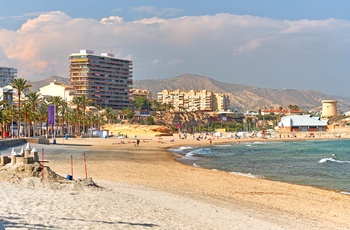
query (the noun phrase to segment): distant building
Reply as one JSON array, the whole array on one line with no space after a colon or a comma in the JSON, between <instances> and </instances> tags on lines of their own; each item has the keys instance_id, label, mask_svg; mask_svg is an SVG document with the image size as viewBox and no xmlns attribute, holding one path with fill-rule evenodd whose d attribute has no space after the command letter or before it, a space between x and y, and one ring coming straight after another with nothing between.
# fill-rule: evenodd
<instances>
[{"instance_id":1,"label":"distant building","mask_svg":"<svg viewBox=\"0 0 350 230\"><path fill-rule=\"evenodd\" d=\"M133 82L132 77L132 61L116 58L110 53L103 53L100 55L95 55L93 51L87 50L80 50L80 53L74 53L69 56L70 68L70 79L71 85L77 92L77 96L86 95L88 98L93 100L93 104L104 108L109 107L113 109L118 109L131 108L132 104L130 98L130 90Z\"/></svg>"},{"instance_id":2,"label":"distant building","mask_svg":"<svg viewBox=\"0 0 350 230\"><path fill-rule=\"evenodd\" d=\"M299 115L294 115L290 116L286 116L281 118L281 122L278 125L278 131L281 132L313 132L326 131L327 127L327 122L319 120L319 118L314 118L309 116Z\"/></svg>"},{"instance_id":3,"label":"distant building","mask_svg":"<svg viewBox=\"0 0 350 230\"><path fill-rule=\"evenodd\" d=\"M147 99L151 101L152 99L153 101L152 93L150 91L141 89L131 89L130 92L130 99L133 101L137 96L141 96L146 98Z\"/></svg>"},{"instance_id":4,"label":"distant building","mask_svg":"<svg viewBox=\"0 0 350 230\"><path fill-rule=\"evenodd\" d=\"M10 84L12 80L16 77L17 77L17 69L5 67L0 67L0 87L6 86L6 85Z\"/></svg>"},{"instance_id":5,"label":"distant building","mask_svg":"<svg viewBox=\"0 0 350 230\"><path fill-rule=\"evenodd\" d=\"M40 88L39 87L39 92L44 96L60 96L63 100L68 101L66 102L72 101L75 92L76 92L72 86L68 86L55 81L54 81L47 85Z\"/></svg>"},{"instance_id":6,"label":"distant building","mask_svg":"<svg viewBox=\"0 0 350 230\"><path fill-rule=\"evenodd\" d=\"M219 94L215 94L216 99L214 105L215 108L216 106L217 111L228 111L230 107L230 100L228 95L226 94L221 94L217 93Z\"/></svg>"},{"instance_id":7,"label":"distant building","mask_svg":"<svg viewBox=\"0 0 350 230\"><path fill-rule=\"evenodd\" d=\"M337 115L337 100L322 100L322 113L321 117L325 118L335 116Z\"/></svg>"},{"instance_id":8,"label":"distant building","mask_svg":"<svg viewBox=\"0 0 350 230\"><path fill-rule=\"evenodd\" d=\"M228 110L229 106L229 96L222 94L216 94L212 92L205 90L197 91L193 90L187 91L175 90L171 91L167 90L163 90L162 92L158 92L157 97L157 101L162 104L167 103L171 104L174 108L175 111L204 111L208 112L219 111L224 111Z\"/></svg>"},{"instance_id":9,"label":"distant building","mask_svg":"<svg viewBox=\"0 0 350 230\"><path fill-rule=\"evenodd\" d=\"M13 104L14 92L13 88L11 87L13 86L7 85L3 87L0 87L0 99L1 101L5 101L6 103L6 104L10 105Z\"/></svg>"},{"instance_id":10,"label":"distant building","mask_svg":"<svg viewBox=\"0 0 350 230\"><path fill-rule=\"evenodd\" d=\"M301 110L284 109L280 110L281 109L264 109L262 110L261 111L261 115L268 115L272 113L276 115L283 115L281 114L286 115L299 115L305 113Z\"/></svg>"}]
</instances>

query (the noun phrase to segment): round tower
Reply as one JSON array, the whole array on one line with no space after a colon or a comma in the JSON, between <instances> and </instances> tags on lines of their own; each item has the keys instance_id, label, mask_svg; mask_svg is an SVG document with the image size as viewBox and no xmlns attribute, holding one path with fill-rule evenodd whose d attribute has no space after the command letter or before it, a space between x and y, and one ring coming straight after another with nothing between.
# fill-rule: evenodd
<instances>
[{"instance_id":1,"label":"round tower","mask_svg":"<svg viewBox=\"0 0 350 230\"><path fill-rule=\"evenodd\" d=\"M322 100L322 117L331 117L337 115L337 100Z\"/></svg>"}]
</instances>

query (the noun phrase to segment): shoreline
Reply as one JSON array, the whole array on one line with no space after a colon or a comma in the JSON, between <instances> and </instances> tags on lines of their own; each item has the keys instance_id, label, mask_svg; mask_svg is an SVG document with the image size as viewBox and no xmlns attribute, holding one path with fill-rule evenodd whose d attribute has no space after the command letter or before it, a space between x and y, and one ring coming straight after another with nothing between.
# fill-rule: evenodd
<instances>
[{"instance_id":1,"label":"shoreline","mask_svg":"<svg viewBox=\"0 0 350 230\"><path fill-rule=\"evenodd\" d=\"M186 162L186 156L178 152L169 150L170 149L178 149L182 147L188 147L196 149L197 148L203 148L210 147L212 144L205 145L197 144L199 145L193 144L194 145L182 146L183 145L171 147L165 150L171 153L176 157L178 162L185 165L192 167L199 168L227 173L232 175L236 175L251 178L261 179L271 181L302 186L306 186L318 189L329 191L337 192L345 195L349 195L350 191L333 188L319 186L315 185L311 185L299 183L295 183L281 180L272 179L263 175L255 174L248 172L246 173L238 171L228 171L222 170L215 168L206 167L201 165L195 165L189 162ZM343 138L333 138L329 139L327 138L301 138L295 139L297 138L277 139L279 138L271 139L242 139L241 143L254 143L273 142L277 143L282 142L292 142L297 141L295 142L310 141L333 141L346 140L350 140L350 136ZM240 140L231 139L231 141L225 141L219 143L221 144L239 144Z\"/></svg>"},{"instance_id":2,"label":"shoreline","mask_svg":"<svg viewBox=\"0 0 350 230\"><path fill-rule=\"evenodd\" d=\"M194 167L180 162L177 157L166 149L176 147L193 145L198 146L205 146L210 145L207 141L185 140L176 139L172 142L173 137L163 137L141 142L139 147L134 146L135 139L130 139L124 144L114 144L121 141L117 138L99 139L73 139L65 140L66 146L51 145L47 148L66 149L67 153L78 148L67 144L91 144L91 146L79 146L80 152L89 151L98 153L92 154L87 153L88 174L96 181L111 183L113 190L123 189L129 191L125 186L135 187L138 195L137 201L130 201L129 206L137 206L139 201L146 202L149 206L162 209L159 216L164 217L170 214L165 210L169 209L176 212L171 214L176 221L172 222L163 221L150 214L145 214L150 220L154 219L161 227L157 229L165 228L164 224L170 224L170 227L186 229L200 229L204 226L211 226L215 229L244 229L248 228L273 229L318 229L322 227L329 229L345 229L350 228L350 223L346 222L350 203L350 196L327 190L317 188L255 178L251 178L214 170ZM59 174L64 175L70 172L70 164L58 154L46 157L49 161L46 165ZM195 222L194 215L201 215L212 208L219 210L214 219L208 216L201 219L204 225ZM74 163L74 178L84 178L84 172L81 161L77 160ZM174 202L171 208L163 210L164 204L155 203L160 194L166 194L167 200ZM220 144L236 142L236 139L215 139L212 144ZM218 215L222 212L231 217L236 216L231 219L220 219L224 222L220 223ZM190 217L183 222L189 228L180 227L178 221L186 215ZM266 141L258 139L240 139L239 142ZM129 213L127 218L141 219L134 213ZM118 216L123 216L123 207L120 211L113 210ZM185 206L186 202L195 202L197 209L192 205ZM134 209L135 212L143 212L144 206ZM93 218L86 214L81 218ZM272 141L283 141L275 137ZM296 138L290 141L296 141L302 139ZM96 204L100 208L96 210L103 208ZM264 227L260 227L262 223Z\"/></svg>"}]
</instances>

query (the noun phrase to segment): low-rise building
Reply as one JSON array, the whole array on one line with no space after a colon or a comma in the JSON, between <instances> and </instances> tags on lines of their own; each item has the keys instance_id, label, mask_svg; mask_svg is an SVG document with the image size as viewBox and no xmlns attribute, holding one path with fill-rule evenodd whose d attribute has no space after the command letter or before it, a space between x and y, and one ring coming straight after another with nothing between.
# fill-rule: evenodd
<instances>
[{"instance_id":1,"label":"low-rise building","mask_svg":"<svg viewBox=\"0 0 350 230\"><path fill-rule=\"evenodd\" d=\"M286 116L281 118L281 122L278 125L278 131L281 132L315 132L326 131L327 127L327 122L325 121L319 120L319 118L310 117L310 116L299 115L295 115L293 116Z\"/></svg>"},{"instance_id":2,"label":"low-rise building","mask_svg":"<svg viewBox=\"0 0 350 230\"><path fill-rule=\"evenodd\" d=\"M40 88L39 87L39 92L44 96L59 96L64 100L68 102L73 100L74 95L75 91L76 92L72 86L68 86L60 83L56 81L54 81L47 85Z\"/></svg>"}]
</instances>

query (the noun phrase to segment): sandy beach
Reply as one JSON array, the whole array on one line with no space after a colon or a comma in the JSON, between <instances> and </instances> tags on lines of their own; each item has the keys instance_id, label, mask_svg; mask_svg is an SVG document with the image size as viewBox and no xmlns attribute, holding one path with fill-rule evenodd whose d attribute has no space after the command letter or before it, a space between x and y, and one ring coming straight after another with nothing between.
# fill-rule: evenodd
<instances>
[{"instance_id":1,"label":"sandy beach","mask_svg":"<svg viewBox=\"0 0 350 230\"><path fill-rule=\"evenodd\" d=\"M74 153L74 179L85 178L83 152L87 155L87 173L100 187L84 186L74 183L55 183L37 178L28 178L15 182L0 182L1 205L0 210L0 228L11 229L322 229L350 229L348 218L350 203L350 196L327 190L229 174L230 173L193 167L179 163L174 155L165 149L176 146L201 145L209 145L208 140L179 139L175 137L140 137L140 146L136 147L134 138L123 139L115 138L102 139L90 138L69 138L68 140L58 139L56 145L41 146L52 152L64 152L61 154L45 155L48 162L44 163L57 173L64 176L71 173L70 153ZM237 139L215 139L212 144L229 142L239 144ZM262 141L249 139L238 141Z\"/></svg>"}]
</instances>

